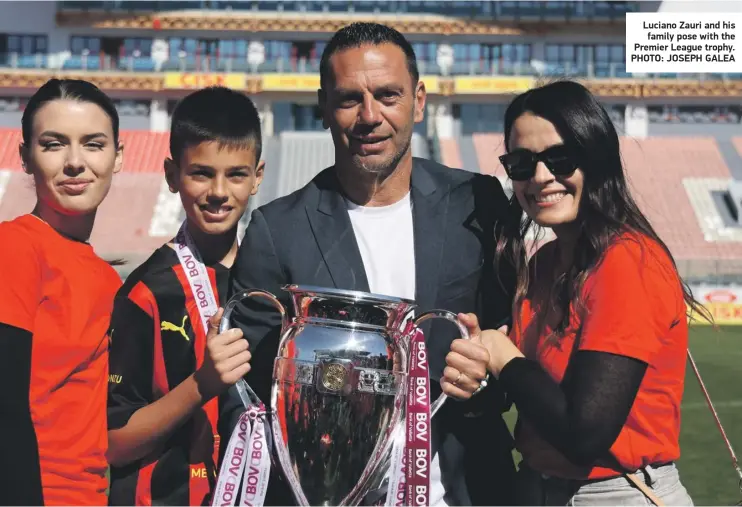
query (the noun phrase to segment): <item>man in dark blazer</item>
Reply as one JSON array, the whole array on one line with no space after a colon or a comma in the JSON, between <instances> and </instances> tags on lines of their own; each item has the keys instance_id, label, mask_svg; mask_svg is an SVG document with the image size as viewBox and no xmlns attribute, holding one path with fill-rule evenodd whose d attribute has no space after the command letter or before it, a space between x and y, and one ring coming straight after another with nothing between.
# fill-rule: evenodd
<instances>
[{"instance_id":1,"label":"man in dark blazer","mask_svg":"<svg viewBox=\"0 0 742 507\"><path fill-rule=\"evenodd\" d=\"M322 55L319 100L325 127L331 130L335 147L336 165L324 170L302 189L255 210L232 271L232 293L248 288L261 288L278 296L287 308L292 308L283 284L301 284L381 293L415 300L421 311L437 308L458 312L474 312L482 319L482 328L496 328L510 320L511 304L512 272L494 267L495 227L505 214L509 203L497 178L451 169L433 162L412 157L410 146L414 123L422 121L426 97L424 85L419 79L414 52L403 36L391 28L371 23L354 23L336 33ZM466 403L449 399L433 419L431 505L511 505L514 474L511 437L501 415L506 406L504 395L493 379L488 386ZM271 304L251 299L236 308L232 318L248 338L253 358L247 380L265 402L270 399L270 384L281 319ZM431 374L431 401L441 393L439 382L451 343L459 334L452 324L437 320L424 326ZM285 504L294 501L271 488L266 502Z\"/></svg>"}]
</instances>

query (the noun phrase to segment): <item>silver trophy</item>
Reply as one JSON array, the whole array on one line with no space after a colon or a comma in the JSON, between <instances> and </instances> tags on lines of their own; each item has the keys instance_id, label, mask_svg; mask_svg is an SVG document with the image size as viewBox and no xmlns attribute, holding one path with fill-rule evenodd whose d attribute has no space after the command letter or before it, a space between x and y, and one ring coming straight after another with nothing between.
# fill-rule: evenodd
<instances>
[{"instance_id":1,"label":"silver trophy","mask_svg":"<svg viewBox=\"0 0 742 507\"><path fill-rule=\"evenodd\" d=\"M411 318L416 306L413 301L361 292L305 286L289 285L282 288L292 295L295 318L289 323L285 309L273 294L258 290L247 290L237 294L226 305L219 331L228 330L230 316L235 306L249 296L269 299L282 315L282 327L277 357L274 364L270 409L270 420L275 456L299 505L358 505L368 493L380 487L390 467L393 437L404 430L404 412L411 337L421 323L432 318L443 318L455 324L463 338L469 338L466 328L460 324L453 313L445 310L432 310ZM246 404L258 398L242 380L237 387ZM431 415L435 414L445 400L444 394L431 404Z\"/></svg>"}]
</instances>

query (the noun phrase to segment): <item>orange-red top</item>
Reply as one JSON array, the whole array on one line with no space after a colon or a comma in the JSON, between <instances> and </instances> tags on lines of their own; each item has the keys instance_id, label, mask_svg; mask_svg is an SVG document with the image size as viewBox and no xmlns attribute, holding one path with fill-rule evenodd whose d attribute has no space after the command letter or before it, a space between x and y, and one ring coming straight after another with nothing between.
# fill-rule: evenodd
<instances>
[{"instance_id":1,"label":"orange-red top","mask_svg":"<svg viewBox=\"0 0 742 507\"><path fill-rule=\"evenodd\" d=\"M648 364L647 371L627 420L611 450L622 466L633 471L646 465L676 460L679 456L680 409L684 386L688 330L685 305L681 285L670 258L658 244L650 240L626 234L609 247L602 261L586 281L582 293L585 309L579 312L572 311L569 325L562 338L546 340L552 330L547 325L540 334L534 318L536 309L532 305L533 301L527 297L520 309L521 326L515 326L510 338L529 359L537 360L556 382L561 382L573 350L586 350L611 353L638 359ZM613 477L621 474L615 470L601 467L583 468L572 464L540 436L527 420L521 419L516 436L516 445L531 468L551 476L576 479ZM548 261L547 256L537 254L537 262ZM578 330L582 330L576 348L575 341Z\"/></svg>"},{"instance_id":2,"label":"orange-red top","mask_svg":"<svg viewBox=\"0 0 742 507\"><path fill-rule=\"evenodd\" d=\"M108 366L108 343L107 332L114 296L122 281L112 267L96 255L90 245L65 238L44 222L32 215L25 215L0 225L0 322L32 332L32 346L30 397L31 414L37 438L44 500L46 505L107 505L106 457L107 441L106 406Z\"/></svg>"}]
</instances>

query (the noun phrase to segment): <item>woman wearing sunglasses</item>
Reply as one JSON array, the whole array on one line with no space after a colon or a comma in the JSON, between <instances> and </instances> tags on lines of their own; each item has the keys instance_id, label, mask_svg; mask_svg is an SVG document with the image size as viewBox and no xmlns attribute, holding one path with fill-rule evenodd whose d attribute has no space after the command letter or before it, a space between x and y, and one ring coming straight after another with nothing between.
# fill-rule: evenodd
<instances>
[{"instance_id":1,"label":"woman wearing sunglasses","mask_svg":"<svg viewBox=\"0 0 742 507\"><path fill-rule=\"evenodd\" d=\"M688 338L687 305L704 313L682 282L670 253L629 194L621 160L617 133L606 112L584 86L564 80L537 88L514 98L505 115L506 153L500 159L513 183L510 223L504 227L497 246L498 262L512 262L518 271L513 323L509 338L500 330L480 330L474 314L459 316L476 340L453 342L442 382L444 393L466 400L477 389L484 372L478 371L474 360L489 354L489 372L497 378L517 407L516 445L523 457L519 472L519 501L525 505L645 505L654 503L693 505L673 463L679 458L680 405L683 392ZM541 247L528 263L526 259L525 232L532 224L553 229L557 239Z\"/></svg>"}]
</instances>

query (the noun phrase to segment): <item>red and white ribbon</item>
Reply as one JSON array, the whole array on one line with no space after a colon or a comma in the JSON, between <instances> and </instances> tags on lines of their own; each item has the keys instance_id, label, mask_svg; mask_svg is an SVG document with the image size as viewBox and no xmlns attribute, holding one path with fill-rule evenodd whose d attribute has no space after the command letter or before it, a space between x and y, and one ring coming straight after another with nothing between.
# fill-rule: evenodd
<instances>
[{"instance_id":1,"label":"red and white ribbon","mask_svg":"<svg viewBox=\"0 0 742 507\"><path fill-rule=\"evenodd\" d=\"M249 455L245 467L241 499L241 506L263 506L269 480L271 464L270 457L270 447L267 440L269 437L265 406L261 403L256 414L247 448Z\"/></svg>"},{"instance_id":2,"label":"red and white ribbon","mask_svg":"<svg viewBox=\"0 0 742 507\"><path fill-rule=\"evenodd\" d=\"M270 461L265 407L262 403L258 406L252 405L240 416L237 426L234 430L230 439L219 474L212 501L212 507L234 507L237 502L239 487L242 482L240 501L240 506L263 506L267 489L270 471Z\"/></svg>"},{"instance_id":3,"label":"red and white ribbon","mask_svg":"<svg viewBox=\"0 0 742 507\"><path fill-rule=\"evenodd\" d=\"M212 506L234 506L237 500L240 482L242 482L241 506L263 506L271 467L267 438L269 438L265 405L261 404L249 406L240 417L238 424L231 436L212 499ZM208 319L218 311L218 305L207 270L184 221L174 240L175 249L196 302L204 333L208 332Z\"/></svg>"},{"instance_id":4,"label":"red and white ribbon","mask_svg":"<svg viewBox=\"0 0 742 507\"><path fill-rule=\"evenodd\" d=\"M207 270L189 232L185 220L179 230L174 240L175 249L197 305L203 328L204 335L208 333L208 319L218 311L218 305Z\"/></svg>"},{"instance_id":5,"label":"red and white ribbon","mask_svg":"<svg viewBox=\"0 0 742 507\"><path fill-rule=\"evenodd\" d=\"M404 431L396 433L393 443L389 484L386 501L386 507L407 506L428 506L430 495L431 443L430 381L429 377L427 355L423 333L418 328L412 338L406 398Z\"/></svg>"}]
</instances>

